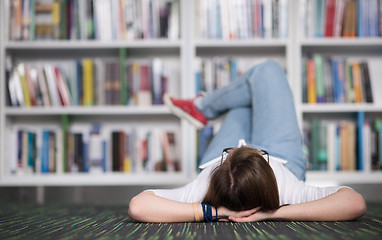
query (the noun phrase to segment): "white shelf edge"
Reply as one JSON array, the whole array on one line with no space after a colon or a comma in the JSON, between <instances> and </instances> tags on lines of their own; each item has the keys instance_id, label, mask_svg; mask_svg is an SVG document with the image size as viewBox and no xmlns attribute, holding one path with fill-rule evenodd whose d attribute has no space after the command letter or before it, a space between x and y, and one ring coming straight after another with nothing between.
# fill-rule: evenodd
<instances>
[{"instance_id":1,"label":"white shelf edge","mask_svg":"<svg viewBox=\"0 0 382 240\"><path fill-rule=\"evenodd\" d=\"M304 47L305 46L366 46L370 47L371 45L378 46L382 46L382 38L380 37L378 38L319 38L301 39L300 41L300 45Z\"/></svg>"},{"instance_id":2,"label":"white shelf edge","mask_svg":"<svg viewBox=\"0 0 382 240\"><path fill-rule=\"evenodd\" d=\"M187 184L190 180L182 173L141 173L137 174L133 173L128 174L122 173L81 173L75 174L71 173L65 174L48 174L44 175L42 174L19 176L4 176L0 182L0 186L142 186L146 185L151 186L179 186Z\"/></svg>"},{"instance_id":3,"label":"white shelf edge","mask_svg":"<svg viewBox=\"0 0 382 240\"><path fill-rule=\"evenodd\" d=\"M307 171L306 176L306 181L308 184L319 185L328 185L328 186L332 185L353 184L361 184L382 183L382 171L362 172L353 171L345 172L339 172L317 171Z\"/></svg>"},{"instance_id":4,"label":"white shelf edge","mask_svg":"<svg viewBox=\"0 0 382 240\"><path fill-rule=\"evenodd\" d=\"M196 47L286 47L288 43L286 39L244 39L226 40L206 39L202 39L200 40L195 40L195 43L194 41Z\"/></svg>"},{"instance_id":5,"label":"white shelf edge","mask_svg":"<svg viewBox=\"0 0 382 240\"><path fill-rule=\"evenodd\" d=\"M108 48L171 48L180 48L182 44L181 40L170 40L160 39L158 40L146 40L124 41L110 41L88 40L72 40L32 41L22 41L18 42L14 41L9 41L4 44L4 49L13 49L17 50L24 49L77 49Z\"/></svg>"},{"instance_id":6,"label":"white shelf edge","mask_svg":"<svg viewBox=\"0 0 382 240\"><path fill-rule=\"evenodd\" d=\"M105 114L114 115L166 115L171 114L167 107L162 105L160 106L142 106L138 107L130 106L93 106L85 107L81 106L65 107L34 107L26 108L12 107L8 107L4 109L4 114L7 116L12 116L35 115L58 115L62 114L85 115L101 115Z\"/></svg>"},{"instance_id":7,"label":"white shelf edge","mask_svg":"<svg viewBox=\"0 0 382 240\"><path fill-rule=\"evenodd\" d=\"M382 106L378 105L370 104L338 104L333 103L329 104L303 104L300 106L300 110L304 113L317 113L324 112L322 113L333 112L355 112L359 111L370 112L381 112L382 110Z\"/></svg>"}]
</instances>

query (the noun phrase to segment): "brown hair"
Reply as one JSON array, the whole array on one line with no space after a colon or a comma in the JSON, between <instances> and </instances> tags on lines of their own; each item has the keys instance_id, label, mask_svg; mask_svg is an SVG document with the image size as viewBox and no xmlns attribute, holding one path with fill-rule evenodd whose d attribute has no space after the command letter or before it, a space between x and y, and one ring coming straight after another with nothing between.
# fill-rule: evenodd
<instances>
[{"instance_id":1,"label":"brown hair","mask_svg":"<svg viewBox=\"0 0 382 240\"><path fill-rule=\"evenodd\" d=\"M212 173L208 189L203 201L210 204L215 207L223 206L231 210L236 211L246 210L261 206L263 210L274 210L279 208L279 197L276 179L272 169L264 158L259 150L246 146L233 149L229 152L225 161L214 169Z\"/></svg>"}]
</instances>

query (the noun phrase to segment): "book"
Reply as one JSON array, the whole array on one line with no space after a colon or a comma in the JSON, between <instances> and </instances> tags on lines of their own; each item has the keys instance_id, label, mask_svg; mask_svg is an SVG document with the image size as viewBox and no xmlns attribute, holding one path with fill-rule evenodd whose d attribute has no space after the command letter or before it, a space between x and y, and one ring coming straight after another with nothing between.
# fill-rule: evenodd
<instances>
[{"instance_id":1,"label":"book","mask_svg":"<svg viewBox=\"0 0 382 240\"><path fill-rule=\"evenodd\" d=\"M93 97L94 95L94 64L92 59L87 58L82 60L83 68L83 77L82 75L83 83L83 105L88 106L89 106L93 105L94 101Z\"/></svg>"},{"instance_id":2,"label":"book","mask_svg":"<svg viewBox=\"0 0 382 240\"><path fill-rule=\"evenodd\" d=\"M308 103L317 103L316 90L315 67L314 62L312 59L308 59L307 62L307 71L306 69L307 75L307 88L308 94L307 92L308 98Z\"/></svg>"}]
</instances>

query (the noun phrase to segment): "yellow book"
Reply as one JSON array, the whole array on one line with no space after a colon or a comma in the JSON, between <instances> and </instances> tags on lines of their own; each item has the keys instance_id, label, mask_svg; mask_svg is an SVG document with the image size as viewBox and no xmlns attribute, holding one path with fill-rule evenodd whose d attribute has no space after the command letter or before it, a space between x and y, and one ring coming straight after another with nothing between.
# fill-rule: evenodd
<instances>
[{"instance_id":1,"label":"yellow book","mask_svg":"<svg viewBox=\"0 0 382 240\"><path fill-rule=\"evenodd\" d=\"M17 68L17 71L20 78L23 92L24 96L25 105L26 107L30 107L31 105L31 100L28 85L25 72L25 68L24 64L19 64Z\"/></svg>"},{"instance_id":2,"label":"yellow book","mask_svg":"<svg viewBox=\"0 0 382 240\"><path fill-rule=\"evenodd\" d=\"M84 59L83 60L83 105L88 106L89 106L93 105L94 85L94 75L93 73L94 69L93 60L88 58Z\"/></svg>"},{"instance_id":3,"label":"yellow book","mask_svg":"<svg viewBox=\"0 0 382 240\"><path fill-rule=\"evenodd\" d=\"M352 66L352 70L353 82L355 99L355 103L361 103L363 98L362 89L361 71L359 62L355 62Z\"/></svg>"},{"instance_id":4,"label":"yellow book","mask_svg":"<svg viewBox=\"0 0 382 240\"><path fill-rule=\"evenodd\" d=\"M123 172L127 172L125 173L131 172L131 164L132 166L131 160L129 156L125 156L123 166Z\"/></svg>"},{"instance_id":5,"label":"yellow book","mask_svg":"<svg viewBox=\"0 0 382 240\"><path fill-rule=\"evenodd\" d=\"M316 91L316 87L315 70L314 62L312 59L308 59L310 60L307 60L307 87L308 93L307 91L308 99L308 103L313 104L317 103Z\"/></svg>"}]
</instances>

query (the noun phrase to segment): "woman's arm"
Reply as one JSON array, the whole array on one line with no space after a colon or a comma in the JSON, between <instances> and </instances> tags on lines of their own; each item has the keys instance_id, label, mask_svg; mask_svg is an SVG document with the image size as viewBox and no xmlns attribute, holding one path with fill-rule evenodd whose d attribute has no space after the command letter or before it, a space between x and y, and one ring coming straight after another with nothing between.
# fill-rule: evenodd
<instances>
[{"instance_id":1,"label":"woman's arm","mask_svg":"<svg viewBox=\"0 0 382 240\"><path fill-rule=\"evenodd\" d=\"M229 219L237 222L244 222L268 220L276 219L281 220L311 221L343 221L355 219L364 215L366 211L366 206L364 198L357 192L349 188L340 188L338 191L328 196L318 200L296 204L283 206L274 211L257 211L244 217L229 216Z\"/></svg>"},{"instance_id":2,"label":"woman's arm","mask_svg":"<svg viewBox=\"0 0 382 240\"><path fill-rule=\"evenodd\" d=\"M193 207L191 203L187 203L175 201L163 198L159 196L155 195L155 193L151 191L146 191L141 193L136 196L130 201L128 214L132 219L143 222L190 222L195 221L194 211ZM200 220L203 220L203 214L201 204L197 204L197 213Z\"/></svg>"}]
</instances>

